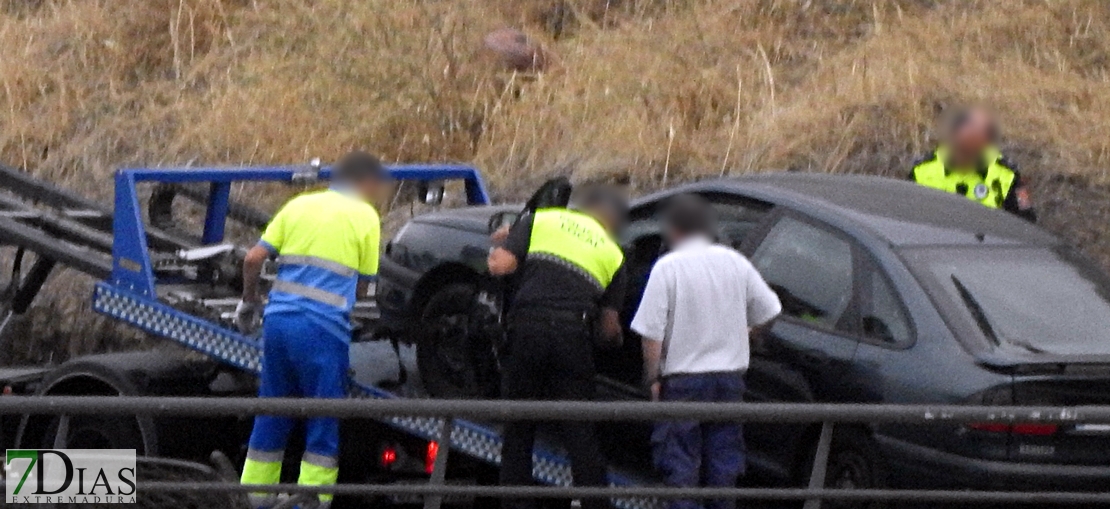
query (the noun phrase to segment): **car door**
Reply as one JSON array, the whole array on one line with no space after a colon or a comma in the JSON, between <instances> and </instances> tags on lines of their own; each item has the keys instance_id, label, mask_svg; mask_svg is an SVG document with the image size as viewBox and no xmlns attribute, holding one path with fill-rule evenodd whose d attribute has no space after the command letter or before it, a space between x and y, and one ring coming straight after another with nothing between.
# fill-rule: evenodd
<instances>
[{"instance_id":1,"label":"car door","mask_svg":"<svg viewBox=\"0 0 1110 509\"><path fill-rule=\"evenodd\" d=\"M748 397L751 401L805 403L841 400L846 389L842 382L859 344L860 326L858 275L861 271L859 250L851 239L824 223L786 211L780 214L759 239L744 246L753 264L782 301L784 313L754 346L752 362L747 375ZM811 427L806 425L753 424L746 431L752 450L752 461L780 475L793 475L795 466L805 450Z\"/></svg>"}]
</instances>

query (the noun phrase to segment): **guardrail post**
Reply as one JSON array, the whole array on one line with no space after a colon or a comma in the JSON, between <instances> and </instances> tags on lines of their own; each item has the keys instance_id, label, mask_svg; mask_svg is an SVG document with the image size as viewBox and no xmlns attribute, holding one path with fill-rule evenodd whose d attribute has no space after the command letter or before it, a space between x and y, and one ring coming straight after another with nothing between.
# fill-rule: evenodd
<instances>
[{"instance_id":1,"label":"guardrail post","mask_svg":"<svg viewBox=\"0 0 1110 509\"><path fill-rule=\"evenodd\" d=\"M4 314L3 319L0 319L0 337L1 339L4 335L5 330L11 322L14 315L14 311L9 309Z\"/></svg>"},{"instance_id":2,"label":"guardrail post","mask_svg":"<svg viewBox=\"0 0 1110 509\"><path fill-rule=\"evenodd\" d=\"M437 441L438 447L432 471L429 480L429 485L434 486L441 486L445 484L446 471L451 441L451 432L454 426L454 419L450 418L443 418L439 434ZM440 509L443 501L443 495L430 495L425 498L424 509Z\"/></svg>"},{"instance_id":3,"label":"guardrail post","mask_svg":"<svg viewBox=\"0 0 1110 509\"><path fill-rule=\"evenodd\" d=\"M58 422L52 446L55 449L63 449L67 448L70 419L68 415L63 414L58 417Z\"/></svg>"},{"instance_id":4,"label":"guardrail post","mask_svg":"<svg viewBox=\"0 0 1110 509\"><path fill-rule=\"evenodd\" d=\"M820 489L824 488L827 466L832 442L834 422L825 421L822 426L808 488L811 489ZM819 498L812 498L806 500L802 509L820 509L823 500Z\"/></svg>"}]
</instances>

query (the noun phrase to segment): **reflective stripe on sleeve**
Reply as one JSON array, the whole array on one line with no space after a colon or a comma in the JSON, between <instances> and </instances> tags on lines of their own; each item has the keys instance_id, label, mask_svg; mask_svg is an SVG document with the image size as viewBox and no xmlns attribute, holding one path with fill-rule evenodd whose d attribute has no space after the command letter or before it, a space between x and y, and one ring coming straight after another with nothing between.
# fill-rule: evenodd
<instances>
[{"instance_id":1,"label":"reflective stripe on sleeve","mask_svg":"<svg viewBox=\"0 0 1110 509\"><path fill-rule=\"evenodd\" d=\"M278 280L273 283L272 290L275 291L300 296L326 304L345 309L348 305L347 298L341 295L330 292L291 281Z\"/></svg>"},{"instance_id":2,"label":"reflective stripe on sleeve","mask_svg":"<svg viewBox=\"0 0 1110 509\"><path fill-rule=\"evenodd\" d=\"M316 267L330 271L344 277L354 277L358 274L357 270L337 262L313 256L301 255L281 255L276 260L279 265L300 265Z\"/></svg>"}]
</instances>

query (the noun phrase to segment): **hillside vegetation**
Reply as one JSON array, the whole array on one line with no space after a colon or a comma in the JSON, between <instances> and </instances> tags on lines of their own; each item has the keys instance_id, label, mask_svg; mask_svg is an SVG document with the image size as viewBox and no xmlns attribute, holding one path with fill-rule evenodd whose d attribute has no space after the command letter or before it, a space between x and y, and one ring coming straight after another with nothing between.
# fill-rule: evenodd
<instances>
[{"instance_id":1,"label":"hillside vegetation","mask_svg":"<svg viewBox=\"0 0 1110 509\"><path fill-rule=\"evenodd\" d=\"M645 191L684 180L773 169L906 175L911 161L930 147L937 112L954 105L980 101L1000 112L1008 153L1032 181L1044 223L1106 262L1110 261L1108 167L1110 157L1110 2L1095 0L515 0L0 0L0 160L103 199L109 198L111 170L126 165L287 163L334 157L353 147L368 148L393 161L473 161L483 168L498 199L518 198L547 175L571 172L579 181L627 176L636 191ZM115 346L100 339L64 341L79 323L87 286L55 281L55 286L73 289L73 304L43 299L35 328L57 332L57 343L21 354L33 361ZM519 27L555 55L556 65L539 76L520 76L501 70L481 49L484 34L505 26ZM284 196L253 198L271 207ZM102 326L85 336L108 338Z\"/></svg>"}]
</instances>

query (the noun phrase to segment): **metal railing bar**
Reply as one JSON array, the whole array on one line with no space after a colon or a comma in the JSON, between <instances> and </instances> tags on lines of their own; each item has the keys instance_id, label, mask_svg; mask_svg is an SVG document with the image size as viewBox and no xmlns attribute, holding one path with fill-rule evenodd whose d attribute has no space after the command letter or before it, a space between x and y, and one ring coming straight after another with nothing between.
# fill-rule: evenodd
<instances>
[{"instance_id":1,"label":"metal railing bar","mask_svg":"<svg viewBox=\"0 0 1110 509\"><path fill-rule=\"evenodd\" d=\"M816 449L814 462L808 487L815 490L824 488L828 462L833 437L834 423L826 420L822 425L819 438ZM802 509L820 509L821 505L822 499L818 498L812 498L806 500Z\"/></svg>"},{"instance_id":2,"label":"metal railing bar","mask_svg":"<svg viewBox=\"0 0 1110 509\"><path fill-rule=\"evenodd\" d=\"M70 416L63 414L58 417L58 422L52 447L56 449L66 449L69 433Z\"/></svg>"},{"instance_id":3,"label":"metal railing bar","mask_svg":"<svg viewBox=\"0 0 1110 509\"><path fill-rule=\"evenodd\" d=\"M277 415L300 417L330 416L341 418L376 418L387 416L453 417L492 420L619 421L685 420L796 423L810 422L893 423L913 424L982 422L1091 423L1110 423L1110 406L1041 407L840 404L657 402L508 401L504 400L372 399L199 398L155 397L54 396L0 396L0 414L140 415L145 416L222 416Z\"/></svg>"},{"instance_id":4,"label":"metal railing bar","mask_svg":"<svg viewBox=\"0 0 1110 509\"><path fill-rule=\"evenodd\" d=\"M432 486L441 486L445 484L448 457L450 452L451 432L454 427L454 420L446 417L443 421L440 427L437 444L443 444L437 451L431 474L429 478L428 484ZM425 498L424 509L440 509L443 499L443 495L433 495Z\"/></svg>"},{"instance_id":5,"label":"metal railing bar","mask_svg":"<svg viewBox=\"0 0 1110 509\"><path fill-rule=\"evenodd\" d=\"M422 484L342 484L331 486L310 486L290 484L268 485L245 485L230 483L196 482L146 481L138 484L138 492L260 492L302 494L329 493L352 496L366 495L371 496L386 495L417 496L524 498L620 498L776 500L802 500L815 498L832 501L964 502L1040 504L1049 502L1075 504L1110 503L1110 492L1023 492L867 489L860 490L784 488L685 488L663 487L573 487L430 485Z\"/></svg>"}]
</instances>

